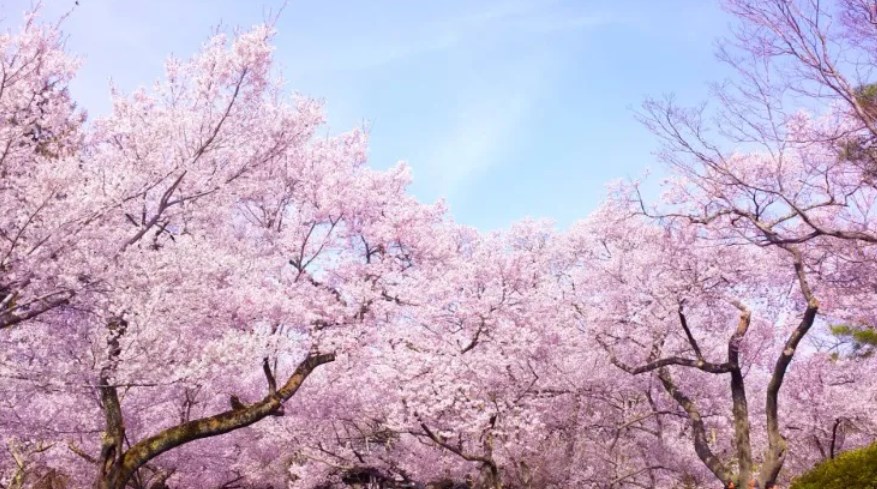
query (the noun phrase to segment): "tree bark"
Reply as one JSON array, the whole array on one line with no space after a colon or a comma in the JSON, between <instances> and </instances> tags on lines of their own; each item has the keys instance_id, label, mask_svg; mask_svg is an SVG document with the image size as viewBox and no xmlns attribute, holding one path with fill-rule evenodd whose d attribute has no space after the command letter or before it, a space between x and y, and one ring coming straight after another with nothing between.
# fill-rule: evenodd
<instances>
[{"instance_id":1,"label":"tree bark","mask_svg":"<svg viewBox=\"0 0 877 489\"><path fill-rule=\"evenodd\" d=\"M736 454L738 465L738 487L744 487L752 477L752 453L750 437L750 424L747 399L744 380L739 363L739 345L747 331L751 320L751 314L748 310L744 309L741 314L737 329L728 344L728 360L732 366L731 377L732 411L734 423Z\"/></svg>"},{"instance_id":2,"label":"tree bark","mask_svg":"<svg viewBox=\"0 0 877 489\"><path fill-rule=\"evenodd\" d=\"M759 476L759 481L762 487L770 483L775 483L784 463L786 452L786 438L781 434L779 425L778 404L779 393L788 367L800 342L813 325L819 306L817 301L808 291L804 292L808 297L808 305L800 323L788 338L780 355L777 359L768 387L766 395L766 409L768 446L765 451L764 460Z\"/></svg>"},{"instance_id":3,"label":"tree bark","mask_svg":"<svg viewBox=\"0 0 877 489\"><path fill-rule=\"evenodd\" d=\"M117 471L122 461L123 443L125 439L125 431L123 415L117 389L113 383L117 364L121 353L121 339L125 334L128 324L123 318L119 317L110 320L107 324L107 364L102 367L99 378L99 388L101 406L104 412L105 422L105 429L102 434L101 447L98 463L99 479L105 479L111 474Z\"/></svg>"},{"instance_id":4,"label":"tree bark","mask_svg":"<svg viewBox=\"0 0 877 489\"><path fill-rule=\"evenodd\" d=\"M675 385L667 368L660 368L658 372L658 377L665 389L687 414L693 431L695 452L705 465L724 485L732 481L732 476L729 470L723 465L721 461L712 451L707 438L705 425L699 410L694 402Z\"/></svg>"},{"instance_id":5,"label":"tree bark","mask_svg":"<svg viewBox=\"0 0 877 489\"><path fill-rule=\"evenodd\" d=\"M198 439L216 436L251 425L266 417L277 415L282 408L282 404L294 395L308 376L319 366L334 361L335 354L310 354L298 366L293 374L282 387L270 393L256 403L177 425L140 441L122 453L120 443L116 445L119 452L105 470L101 468L101 473L96 485L97 489L123 489L134 473L145 464L159 455L172 449ZM110 434L110 417L107 413L108 429ZM121 428L121 411L119 411L118 424ZM115 392L115 387L109 387L108 391ZM117 423L114 413L112 423Z\"/></svg>"},{"instance_id":6,"label":"tree bark","mask_svg":"<svg viewBox=\"0 0 877 489\"><path fill-rule=\"evenodd\" d=\"M492 416L491 420L485 440L485 447L486 455L479 455L467 453L463 450L462 446L456 447L452 445L431 430L425 423L421 421L420 425L424 432L424 434L438 446L455 454L466 461L479 463L483 485L489 489L502 489L502 477L498 465L492 457L493 444L491 431L496 423L496 416Z\"/></svg>"}]
</instances>

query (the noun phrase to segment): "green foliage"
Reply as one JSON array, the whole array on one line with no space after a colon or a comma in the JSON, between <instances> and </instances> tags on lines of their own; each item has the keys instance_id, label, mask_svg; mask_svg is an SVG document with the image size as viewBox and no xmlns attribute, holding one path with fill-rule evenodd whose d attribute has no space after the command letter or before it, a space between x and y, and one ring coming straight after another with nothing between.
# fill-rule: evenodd
<instances>
[{"instance_id":1,"label":"green foliage","mask_svg":"<svg viewBox=\"0 0 877 489\"><path fill-rule=\"evenodd\" d=\"M858 135L839 141L838 155L841 160L866 164L866 175L872 179L877 179L877 169L873 168L877 163L877 148L875 139L870 135ZM873 122L877 120L877 83L861 85L855 89L854 96L857 103L863 112L860 116Z\"/></svg>"},{"instance_id":2,"label":"green foliage","mask_svg":"<svg viewBox=\"0 0 877 489\"><path fill-rule=\"evenodd\" d=\"M794 480L790 489L877 489L877 442L868 447L843 453L834 459L826 461L816 466L809 472Z\"/></svg>"},{"instance_id":3,"label":"green foliage","mask_svg":"<svg viewBox=\"0 0 877 489\"><path fill-rule=\"evenodd\" d=\"M866 138L856 138L854 137L840 142L838 150L839 158L846 161L859 162L868 161L874 159L873 151L869 144L869 140Z\"/></svg>"},{"instance_id":4,"label":"green foliage","mask_svg":"<svg viewBox=\"0 0 877 489\"><path fill-rule=\"evenodd\" d=\"M877 349L877 329L861 326L855 326L844 324L831 326L830 330L833 335L848 345L852 350L853 355L867 357L873 355Z\"/></svg>"},{"instance_id":5,"label":"green foliage","mask_svg":"<svg viewBox=\"0 0 877 489\"><path fill-rule=\"evenodd\" d=\"M859 86L855 90L855 95L858 102L865 107L872 107L877 105L877 84L872 83Z\"/></svg>"}]
</instances>

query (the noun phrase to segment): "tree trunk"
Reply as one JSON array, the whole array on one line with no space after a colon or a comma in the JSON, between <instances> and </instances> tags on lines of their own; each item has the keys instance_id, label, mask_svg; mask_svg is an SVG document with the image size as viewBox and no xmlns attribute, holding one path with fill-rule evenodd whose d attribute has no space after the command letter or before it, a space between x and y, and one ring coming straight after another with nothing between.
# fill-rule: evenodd
<instances>
[{"instance_id":1,"label":"tree trunk","mask_svg":"<svg viewBox=\"0 0 877 489\"><path fill-rule=\"evenodd\" d=\"M99 481L108 481L116 473L122 462L123 444L125 437L124 421L117 389L113 383L115 373L121 350L120 340L127 330L127 322L120 317L111 319L107 324L107 363L101 370L99 380L99 389L101 406L104 412L105 422L105 430L102 434L101 451L98 460ZM104 486L100 482L95 485L100 489L106 489L114 486Z\"/></svg>"},{"instance_id":2,"label":"tree trunk","mask_svg":"<svg viewBox=\"0 0 877 489\"><path fill-rule=\"evenodd\" d=\"M808 304L801 321L786 341L784 348L777 360L768 387L766 397L766 409L768 444L759 476L759 482L763 488L770 483L775 483L783 466L787 447L785 437L781 434L779 425L778 406L779 391L783 383L786 371L800 342L813 325L818 309L818 302L812 295L807 287L805 295L808 299Z\"/></svg>"},{"instance_id":3,"label":"tree trunk","mask_svg":"<svg viewBox=\"0 0 877 489\"><path fill-rule=\"evenodd\" d=\"M743 487L752 479L752 454L750 436L750 424L747 399L744 380L739 363L739 345L748 330L751 319L751 313L747 310L743 310L737 328L728 346L728 361L732 364L731 377L732 411L733 416L736 452L736 456L738 464L738 487Z\"/></svg>"},{"instance_id":4,"label":"tree trunk","mask_svg":"<svg viewBox=\"0 0 877 489\"><path fill-rule=\"evenodd\" d=\"M658 370L658 377L667 392L687 414L693 432L695 452L707 468L713 473L716 478L726 485L733 480L731 473L711 450L707 437L705 425L696 403L685 394L675 385L668 369L664 367Z\"/></svg>"}]
</instances>

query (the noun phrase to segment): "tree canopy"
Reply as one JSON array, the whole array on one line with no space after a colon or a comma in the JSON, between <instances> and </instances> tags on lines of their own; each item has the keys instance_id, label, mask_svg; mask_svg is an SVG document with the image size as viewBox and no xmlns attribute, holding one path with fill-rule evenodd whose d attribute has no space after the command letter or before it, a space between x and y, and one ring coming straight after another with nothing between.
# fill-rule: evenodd
<instances>
[{"instance_id":1,"label":"tree canopy","mask_svg":"<svg viewBox=\"0 0 877 489\"><path fill-rule=\"evenodd\" d=\"M744 487L787 483L819 462L836 458L833 468L873 452L842 452L872 443L877 435L877 332L877 198L872 151L877 129L873 80L864 79L877 64L877 35L865 1L727 0L738 30L719 52L738 75L715 93L716 107L681 108L671 99L646 101L640 118L665 144L660 157L669 171L661 198L648 199L636 181L615 183L601 207L564 231L539 220L523 220L503 231L484 232L454 223L442 203L423 204L408 194L409 170L403 163L379 172L367 165L367 135L361 130L325 137L320 102L287 94L272 60L272 25L213 37L190 59L169 58L163 79L132 93L114 92L110 114L88 121L67 90L78 61L65 51L61 29L29 12L18 30L0 36L0 427L6 455L0 458L0 483L9 488L94 487L101 489L414 487L483 489Z\"/></svg>"}]
</instances>

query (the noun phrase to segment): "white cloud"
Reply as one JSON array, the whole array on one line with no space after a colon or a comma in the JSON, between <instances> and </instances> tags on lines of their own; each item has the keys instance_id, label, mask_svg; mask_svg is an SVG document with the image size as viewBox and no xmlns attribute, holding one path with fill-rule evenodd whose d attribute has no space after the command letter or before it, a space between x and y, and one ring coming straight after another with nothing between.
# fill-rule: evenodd
<instances>
[{"instance_id":1,"label":"white cloud","mask_svg":"<svg viewBox=\"0 0 877 489\"><path fill-rule=\"evenodd\" d=\"M541 96L553 83L555 69L551 63L543 61L540 66L528 64L518 79L509 81L505 86L499 84L468 93L457 108L457 112L450 125L428 141L427 149L421 161L416 162L416 167L422 169L431 187L440 195L450 198L459 192L514 150L517 134Z\"/></svg>"},{"instance_id":2,"label":"white cloud","mask_svg":"<svg viewBox=\"0 0 877 489\"><path fill-rule=\"evenodd\" d=\"M553 90L561 71L570 61L562 46L555 46L537 53L511 55L491 61L489 66L482 66L488 79L469 85L460 83L459 103L449 110L458 110L453 122L427 141L428 147L425 157L414 162L417 180L424 176L434 192L444 197L451 198L504 159L511 155L536 106L549 90ZM511 31L513 36L522 31L529 35L542 35L591 28L621 21L612 17L600 15L580 15L564 16L562 12L539 9L536 3L519 3L458 19L458 39L499 25Z\"/></svg>"},{"instance_id":3,"label":"white cloud","mask_svg":"<svg viewBox=\"0 0 877 489\"><path fill-rule=\"evenodd\" d=\"M370 29L364 26L322 46L308 46L308 52L299 53L306 64L303 68L310 71L352 71L376 68L434 52L468 47L473 43L481 42L493 35L524 33L528 35L540 35L591 28L617 22L617 18L600 14L590 15L570 14L557 8L558 0L541 0L537 1L505 1L491 4L474 2L459 5L449 2L448 11L460 6L475 5L479 8L450 16L427 19L401 19L394 30ZM389 5L384 5L388 12L392 10Z\"/></svg>"}]
</instances>

